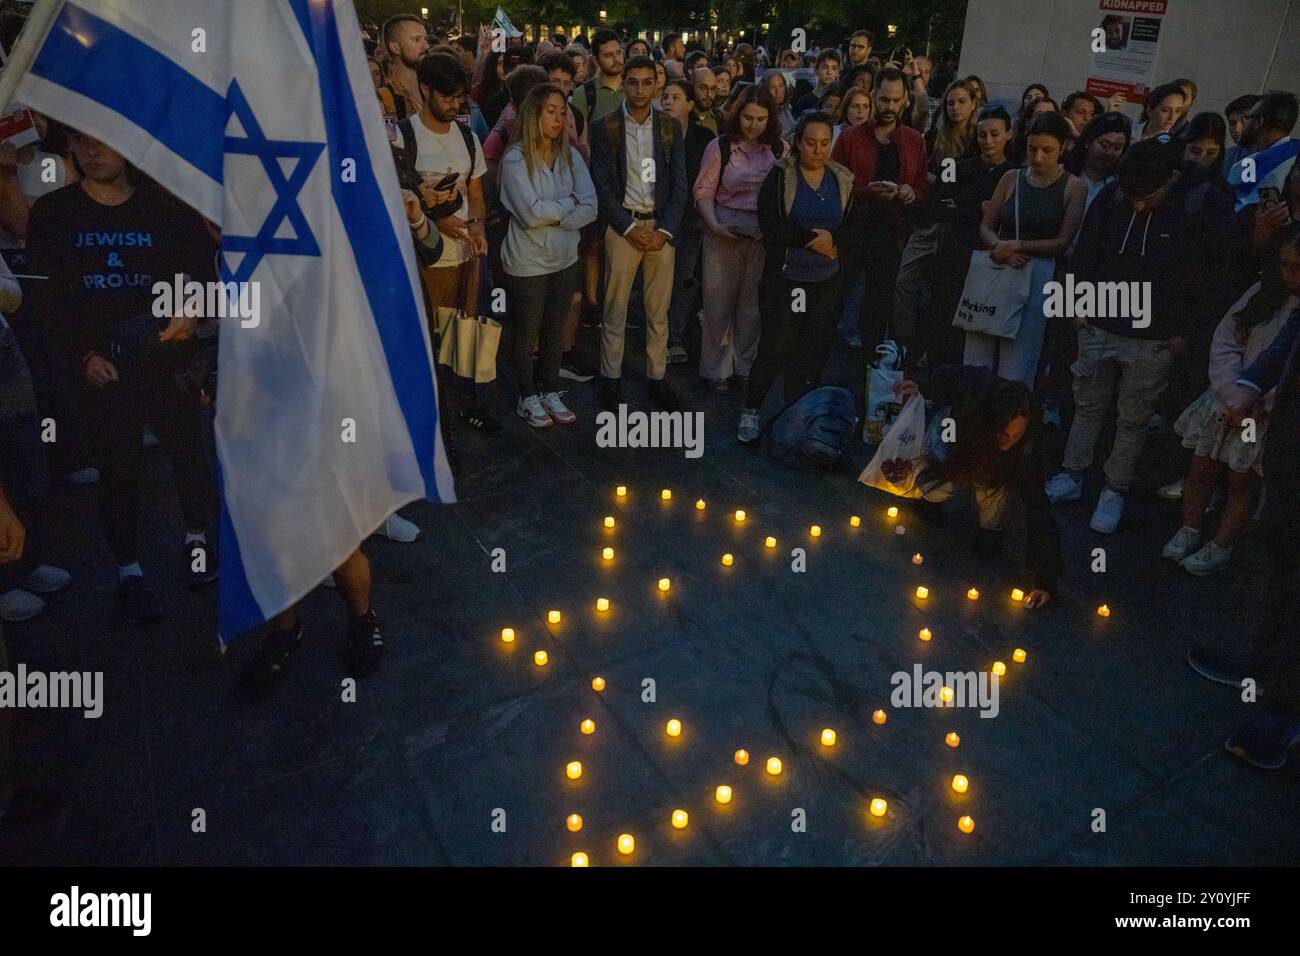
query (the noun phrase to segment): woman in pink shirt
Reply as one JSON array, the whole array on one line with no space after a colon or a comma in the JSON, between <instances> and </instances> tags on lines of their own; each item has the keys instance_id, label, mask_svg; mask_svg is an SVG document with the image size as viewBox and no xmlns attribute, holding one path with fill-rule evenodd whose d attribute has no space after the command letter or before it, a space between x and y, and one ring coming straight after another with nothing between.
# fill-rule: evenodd
<instances>
[{"instance_id":1,"label":"woman in pink shirt","mask_svg":"<svg viewBox=\"0 0 1300 956\"><path fill-rule=\"evenodd\" d=\"M786 151L772 98L763 85L746 87L727 112L726 130L705 149L693 192L703 231L703 320L700 373L715 392L726 393L729 379L734 376L736 386L743 389L757 353L760 328L758 290L765 257L757 217L758 194L768 172Z\"/></svg>"}]
</instances>

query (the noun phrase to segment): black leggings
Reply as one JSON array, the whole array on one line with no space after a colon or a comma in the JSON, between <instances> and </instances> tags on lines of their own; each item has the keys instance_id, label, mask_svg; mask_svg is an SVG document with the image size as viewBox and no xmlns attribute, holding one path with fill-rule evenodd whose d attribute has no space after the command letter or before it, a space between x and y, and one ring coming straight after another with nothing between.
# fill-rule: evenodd
<instances>
[{"instance_id":1,"label":"black leggings","mask_svg":"<svg viewBox=\"0 0 1300 956\"><path fill-rule=\"evenodd\" d=\"M563 349L563 326L570 309L573 295L579 287L580 262L575 263L557 272L538 276L518 277L502 272L508 299L508 308L515 320L512 356L517 385L523 398L537 394L536 380L540 380L542 393L559 391L559 371ZM534 378L532 349L535 342L539 345L540 373Z\"/></svg>"},{"instance_id":2,"label":"black leggings","mask_svg":"<svg viewBox=\"0 0 1300 956\"><path fill-rule=\"evenodd\" d=\"M100 387L86 385L83 394L88 431L101 474L98 498L104 530L116 563L121 566L137 562L142 434L146 424L150 424L170 460L186 529L195 531L207 528L212 487L212 470L204 449L203 430L206 426L205 412L199 402L176 395L170 379L176 363L161 357L144 368L118 367L120 381Z\"/></svg>"},{"instance_id":3,"label":"black leggings","mask_svg":"<svg viewBox=\"0 0 1300 956\"><path fill-rule=\"evenodd\" d=\"M759 296L761 331L757 356L747 385L745 403L748 408L759 408L779 373L783 375L784 402L788 405L818 385L833 343L840 312L840 275L820 282L791 281L781 277L776 266L766 266L760 285ZM792 312L795 288L804 290L804 312Z\"/></svg>"}]
</instances>

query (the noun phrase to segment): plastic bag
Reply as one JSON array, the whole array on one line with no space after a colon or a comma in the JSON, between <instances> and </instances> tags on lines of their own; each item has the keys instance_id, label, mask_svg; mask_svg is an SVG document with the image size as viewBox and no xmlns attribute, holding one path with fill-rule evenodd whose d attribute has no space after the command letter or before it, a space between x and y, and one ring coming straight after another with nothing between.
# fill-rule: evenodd
<instances>
[{"instance_id":1,"label":"plastic bag","mask_svg":"<svg viewBox=\"0 0 1300 956\"><path fill-rule=\"evenodd\" d=\"M873 446L881 441L887 426L890 405L898 401L892 387L903 379L903 366L904 349L891 340L884 340L876 349L877 359L867 370L867 399L863 431L863 442Z\"/></svg>"},{"instance_id":2,"label":"plastic bag","mask_svg":"<svg viewBox=\"0 0 1300 956\"><path fill-rule=\"evenodd\" d=\"M908 400L892 425L885 434L875 454L859 477L859 482L903 498L917 498L921 496L916 479L924 449L924 440L926 424L924 398L919 393Z\"/></svg>"}]
</instances>

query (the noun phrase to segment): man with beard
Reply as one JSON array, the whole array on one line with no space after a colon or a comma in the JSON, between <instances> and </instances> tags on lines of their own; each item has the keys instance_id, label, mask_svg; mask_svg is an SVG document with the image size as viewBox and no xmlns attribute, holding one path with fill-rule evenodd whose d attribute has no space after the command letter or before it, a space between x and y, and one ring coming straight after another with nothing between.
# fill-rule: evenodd
<instances>
[{"instance_id":1,"label":"man with beard","mask_svg":"<svg viewBox=\"0 0 1300 956\"><path fill-rule=\"evenodd\" d=\"M385 22L382 32L383 45L389 57L388 82L379 88L379 96L384 113L396 115L398 120L418 114L423 106L415 71L419 61L429 50L428 38L421 20L413 14L396 15Z\"/></svg>"},{"instance_id":2,"label":"man with beard","mask_svg":"<svg viewBox=\"0 0 1300 956\"><path fill-rule=\"evenodd\" d=\"M695 99L690 121L706 128L715 136L725 130L725 120L722 111L713 105L718 91L718 80L713 70L706 65L702 65L694 69L692 79Z\"/></svg>"},{"instance_id":3,"label":"man with beard","mask_svg":"<svg viewBox=\"0 0 1300 956\"><path fill-rule=\"evenodd\" d=\"M832 160L848 167L854 173L854 205L858 212L865 253L863 261L871 264L866 270L866 288L859 322L862 342L867 353L891 331L896 339L901 338L892 327L894 291L902 250L908 231L904 208L924 198L928 190L926 151L922 134L899 123L900 116L908 109L906 76L894 66L879 71L873 96L873 116L867 122L843 131L832 151Z\"/></svg>"}]
</instances>

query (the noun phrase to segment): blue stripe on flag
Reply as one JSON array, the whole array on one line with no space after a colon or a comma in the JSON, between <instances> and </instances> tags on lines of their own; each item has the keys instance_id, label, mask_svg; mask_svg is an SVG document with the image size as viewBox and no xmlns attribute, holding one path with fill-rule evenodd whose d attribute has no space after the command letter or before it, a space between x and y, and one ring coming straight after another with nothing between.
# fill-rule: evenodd
<instances>
[{"instance_id":1,"label":"blue stripe on flag","mask_svg":"<svg viewBox=\"0 0 1300 956\"><path fill-rule=\"evenodd\" d=\"M227 119L226 99L171 60L124 30L68 2L56 19L29 72L86 97L122 115L217 182L222 182L225 144L223 135Z\"/></svg>"},{"instance_id":2,"label":"blue stripe on flag","mask_svg":"<svg viewBox=\"0 0 1300 956\"><path fill-rule=\"evenodd\" d=\"M218 560L219 572L218 631L222 639L231 639L239 636L263 623L266 617L249 586L236 533L224 495L224 477L218 455L215 470L219 498L221 505Z\"/></svg>"},{"instance_id":3,"label":"blue stripe on flag","mask_svg":"<svg viewBox=\"0 0 1300 956\"><path fill-rule=\"evenodd\" d=\"M388 370L424 480L427 499L440 501L435 475L435 445L438 432L437 409L431 368L427 361L421 311L412 291L404 258L377 181L348 77L331 0L290 0L316 62L332 170L339 171L344 157L356 160L356 181L345 185L338 174L331 175L333 195L352 250L387 361Z\"/></svg>"}]
</instances>

